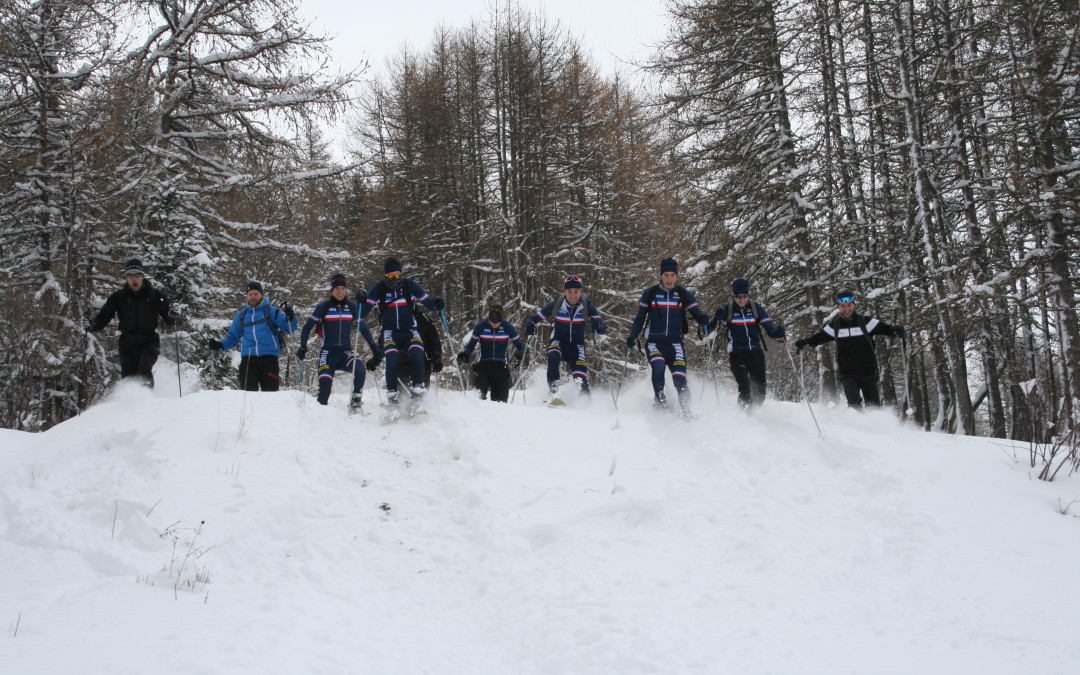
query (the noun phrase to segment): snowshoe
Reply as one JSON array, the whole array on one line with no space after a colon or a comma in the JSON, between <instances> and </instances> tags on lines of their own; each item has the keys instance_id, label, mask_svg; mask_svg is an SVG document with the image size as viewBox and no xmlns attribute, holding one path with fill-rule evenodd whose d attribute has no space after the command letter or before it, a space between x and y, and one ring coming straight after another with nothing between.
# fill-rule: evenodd
<instances>
[{"instance_id":1,"label":"snowshoe","mask_svg":"<svg viewBox=\"0 0 1080 675\"><path fill-rule=\"evenodd\" d=\"M350 416L356 414L367 415L363 408L363 403L362 394L358 393L353 393L350 401L349 410Z\"/></svg>"},{"instance_id":2,"label":"snowshoe","mask_svg":"<svg viewBox=\"0 0 1080 675\"><path fill-rule=\"evenodd\" d=\"M566 405L565 401L561 398L557 384L551 384L549 387L549 395L547 401L548 407L560 407Z\"/></svg>"},{"instance_id":3,"label":"snowshoe","mask_svg":"<svg viewBox=\"0 0 1080 675\"><path fill-rule=\"evenodd\" d=\"M388 391L386 402L381 405L385 410L379 421L384 424L391 424L397 421L401 415L401 410L398 404L398 391Z\"/></svg>"}]
</instances>

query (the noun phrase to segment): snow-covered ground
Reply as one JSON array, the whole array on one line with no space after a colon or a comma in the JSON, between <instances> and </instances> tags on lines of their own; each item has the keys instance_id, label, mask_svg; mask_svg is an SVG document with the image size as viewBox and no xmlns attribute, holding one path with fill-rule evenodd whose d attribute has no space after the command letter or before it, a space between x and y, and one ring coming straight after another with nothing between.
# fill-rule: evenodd
<instances>
[{"instance_id":1,"label":"snow-covered ground","mask_svg":"<svg viewBox=\"0 0 1080 675\"><path fill-rule=\"evenodd\" d=\"M645 382L625 387L616 410L607 391L562 409L544 407L535 391L507 406L444 390L430 397L428 415L381 425L369 379L369 417L347 417L340 392L325 409L298 391L263 394L205 391L177 395L163 362L154 394L127 384L86 413L40 435L0 430L0 666L4 673L495 673L981 673L1063 674L1080 672L1080 502L1080 479L1074 476L1047 483L1032 479L1025 449L990 440L928 434L903 427L888 413L815 408L825 434L819 439L805 404L769 402L754 417L737 412L729 390L698 395L699 418L691 422L652 410Z\"/></svg>"}]
</instances>

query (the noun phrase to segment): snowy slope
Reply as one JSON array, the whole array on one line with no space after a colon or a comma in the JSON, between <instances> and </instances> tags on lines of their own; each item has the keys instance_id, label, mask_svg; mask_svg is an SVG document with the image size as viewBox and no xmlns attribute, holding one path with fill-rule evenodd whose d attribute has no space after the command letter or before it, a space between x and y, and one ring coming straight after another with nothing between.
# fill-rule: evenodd
<instances>
[{"instance_id":1,"label":"snowy slope","mask_svg":"<svg viewBox=\"0 0 1080 675\"><path fill-rule=\"evenodd\" d=\"M652 410L644 383L626 388L615 411L609 394L599 390L590 406L544 408L535 392L509 406L445 391L432 398L429 415L387 426L376 415L348 418L338 394L327 409L298 393L195 392L176 399L161 376L154 396L125 385L106 402L42 435L0 431L0 627L0 660L6 673L1067 673L1080 672L1080 591L1072 579L1080 553L1080 507L1058 508L1080 496L1080 480L1072 476L1048 484L1030 478L1025 452L988 440L931 435L901 427L889 414L816 409L826 435L818 439L805 405L770 402L752 419L735 411L731 392L699 396L700 419L688 423Z\"/></svg>"}]
</instances>

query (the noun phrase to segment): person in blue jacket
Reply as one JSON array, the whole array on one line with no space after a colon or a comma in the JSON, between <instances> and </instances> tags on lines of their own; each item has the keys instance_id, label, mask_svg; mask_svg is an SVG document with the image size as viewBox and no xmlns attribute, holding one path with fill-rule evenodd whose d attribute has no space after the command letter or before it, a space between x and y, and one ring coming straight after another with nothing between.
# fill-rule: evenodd
<instances>
[{"instance_id":1,"label":"person in blue jacket","mask_svg":"<svg viewBox=\"0 0 1080 675\"><path fill-rule=\"evenodd\" d=\"M481 346L478 359L473 368L476 375L476 383L483 399L488 398L489 388L491 393L490 400L497 402L504 402L508 401L511 382L511 377L509 360L511 343L516 348L513 357L515 365L521 362L525 348L515 327L504 318L504 311L501 305L495 304L490 307L487 318L477 323L470 339L463 350L456 356L460 364L467 364L477 344Z\"/></svg>"},{"instance_id":2,"label":"person in blue jacket","mask_svg":"<svg viewBox=\"0 0 1080 675\"><path fill-rule=\"evenodd\" d=\"M717 308L709 327L716 328L722 325L727 328L729 340L728 346L730 367L738 387L738 403L744 408L751 408L763 403L766 393L766 365L761 330L765 330L771 338L786 344L784 327L776 325L763 306L750 298L750 283L745 279L739 278L732 282L732 301Z\"/></svg>"},{"instance_id":3,"label":"person in blue jacket","mask_svg":"<svg viewBox=\"0 0 1080 675\"><path fill-rule=\"evenodd\" d=\"M241 389L248 391L278 391L280 382L279 376L280 334L296 332L297 322L294 311L288 304L278 307L271 305L264 295L262 285L255 280L247 284L245 307L238 311L224 340L220 341L211 339L208 344L211 350L230 350L239 345L241 350L241 359L238 371L238 378Z\"/></svg>"},{"instance_id":4,"label":"person in blue jacket","mask_svg":"<svg viewBox=\"0 0 1080 675\"><path fill-rule=\"evenodd\" d=\"M335 371L353 371L353 383L351 407L358 408L362 406L362 398L366 369L353 352L352 342L355 325L375 356L381 353L366 323L359 321L359 305L347 299L347 280L344 274L335 274L330 281L330 298L317 304L301 330L300 346L295 353L301 361L306 357L308 340L313 328L322 339L322 346L319 359L317 402L322 405L328 405Z\"/></svg>"},{"instance_id":5,"label":"person in blue jacket","mask_svg":"<svg viewBox=\"0 0 1080 675\"><path fill-rule=\"evenodd\" d=\"M608 331L596 306L583 295L583 282L580 276L572 275L565 278L563 296L549 303L525 321L525 331L527 336L533 335L537 324L542 321L552 321L554 325L547 355L548 360L547 381L552 395L557 395L560 365L564 361L570 364L571 376L578 383L582 394L589 394L588 372L585 345L589 330L587 324L591 324L591 330L602 335Z\"/></svg>"},{"instance_id":6,"label":"person in blue jacket","mask_svg":"<svg viewBox=\"0 0 1080 675\"><path fill-rule=\"evenodd\" d=\"M686 311L707 331L710 318L701 310L694 294L677 284L679 268L677 261L668 257L660 263L660 283L644 290L639 301L639 308L626 342L628 349L633 350L638 336L647 325L645 334L646 356L651 365L655 404L662 407L668 405L665 390L665 368L670 369L673 383L684 411L689 412L690 395L687 383L685 354L683 338L687 330Z\"/></svg>"},{"instance_id":7,"label":"person in blue jacket","mask_svg":"<svg viewBox=\"0 0 1080 675\"><path fill-rule=\"evenodd\" d=\"M384 265L384 279L374 284L365 297L358 291L356 298L358 303L362 302L360 316L362 321L376 306L380 311L381 337L381 349L386 361L385 377L389 400L393 403L398 400L398 364L403 351L411 363L412 385L409 391L415 396L422 396L426 390L424 378L425 366L425 348L413 312L413 303L421 303L431 311L440 312L445 309L445 301L440 298L432 299L416 281L402 276L402 264L394 258L388 258ZM382 359L377 353L368 363L373 371Z\"/></svg>"}]
</instances>

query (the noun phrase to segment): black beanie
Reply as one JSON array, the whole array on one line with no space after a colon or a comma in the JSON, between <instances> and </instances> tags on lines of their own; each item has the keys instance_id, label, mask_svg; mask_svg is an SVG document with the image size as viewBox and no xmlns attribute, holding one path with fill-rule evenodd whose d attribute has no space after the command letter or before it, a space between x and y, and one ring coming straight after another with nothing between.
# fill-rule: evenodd
<instances>
[{"instance_id":1,"label":"black beanie","mask_svg":"<svg viewBox=\"0 0 1080 675\"><path fill-rule=\"evenodd\" d=\"M851 298L854 303L854 294L851 290L843 289L837 292L836 297L837 302L840 302L840 298Z\"/></svg>"},{"instance_id":2,"label":"black beanie","mask_svg":"<svg viewBox=\"0 0 1080 675\"><path fill-rule=\"evenodd\" d=\"M125 274L130 271L144 272L144 269L140 260L138 259L129 259L124 265L124 272Z\"/></svg>"},{"instance_id":3,"label":"black beanie","mask_svg":"<svg viewBox=\"0 0 1080 675\"><path fill-rule=\"evenodd\" d=\"M249 281L247 285L246 291L256 290L261 294L264 294L263 287L260 282L254 281Z\"/></svg>"},{"instance_id":4,"label":"black beanie","mask_svg":"<svg viewBox=\"0 0 1080 675\"><path fill-rule=\"evenodd\" d=\"M332 290L339 286L347 286L347 282L346 278L344 274L336 274L331 278L330 283L330 289Z\"/></svg>"},{"instance_id":5,"label":"black beanie","mask_svg":"<svg viewBox=\"0 0 1080 675\"><path fill-rule=\"evenodd\" d=\"M676 260L669 258L660 262L660 273L661 275L666 272L673 272L677 274L679 273L679 266Z\"/></svg>"},{"instance_id":6,"label":"black beanie","mask_svg":"<svg viewBox=\"0 0 1080 675\"><path fill-rule=\"evenodd\" d=\"M732 295L749 295L750 287L748 280L739 277L732 282Z\"/></svg>"},{"instance_id":7,"label":"black beanie","mask_svg":"<svg viewBox=\"0 0 1080 675\"><path fill-rule=\"evenodd\" d=\"M384 265L384 274L389 274L393 272L402 272L402 264L397 260L393 258L388 258Z\"/></svg>"}]
</instances>

